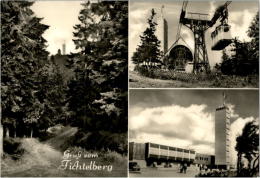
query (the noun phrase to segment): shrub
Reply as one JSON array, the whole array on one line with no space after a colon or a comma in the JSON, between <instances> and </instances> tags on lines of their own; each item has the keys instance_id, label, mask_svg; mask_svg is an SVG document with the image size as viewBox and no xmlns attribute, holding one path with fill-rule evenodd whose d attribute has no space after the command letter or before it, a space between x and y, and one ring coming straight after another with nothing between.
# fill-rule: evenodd
<instances>
[{"instance_id":1,"label":"shrub","mask_svg":"<svg viewBox=\"0 0 260 178\"><path fill-rule=\"evenodd\" d=\"M231 76L225 75L221 75L219 76L218 76L212 80L212 86L217 87L230 88L235 86L238 87L258 87L258 85L259 79L257 75L241 76L237 76L233 75Z\"/></svg>"},{"instance_id":2,"label":"shrub","mask_svg":"<svg viewBox=\"0 0 260 178\"><path fill-rule=\"evenodd\" d=\"M232 177L236 176L236 172L235 171L221 170L208 170L210 171L202 172L201 172L194 177Z\"/></svg>"},{"instance_id":3,"label":"shrub","mask_svg":"<svg viewBox=\"0 0 260 178\"><path fill-rule=\"evenodd\" d=\"M128 146L127 145L127 134L125 133L113 133L106 131L102 131L90 132L86 133L85 131L81 130L79 130L75 135L72 142L73 145L78 146L84 148L88 150L103 150L108 151L108 150L117 152L121 154L126 154Z\"/></svg>"},{"instance_id":4,"label":"shrub","mask_svg":"<svg viewBox=\"0 0 260 178\"><path fill-rule=\"evenodd\" d=\"M147 68L143 66L139 66L134 69L140 73L138 74L145 76L145 77L161 79L166 80L176 80L189 83L193 83L197 84L200 82L208 82L207 85L214 87L222 87L226 88L235 87L258 87L259 78L258 75L239 76L235 75L224 75L220 73L215 73L213 72L209 74L205 74L201 73L196 74L180 72L175 71L171 70L164 70L155 68L150 70Z\"/></svg>"},{"instance_id":5,"label":"shrub","mask_svg":"<svg viewBox=\"0 0 260 178\"><path fill-rule=\"evenodd\" d=\"M126 162L127 160L125 159L127 158L122 155L114 151L107 150L109 151L105 153L103 159L103 160L111 163L112 162L122 163L122 164Z\"/></svg>"},{"instance_id":6,"label":"shrub","mask_svg":"<svg viewBox=\"0 0 260 178\"><path fill-rule=\"evenodd\" d=\"M3 148L4 152L10 155L12 159L16 159L15 160L20 158L21 156L22 155L23 155L25 151L22 147L21 149L21 143L19 139L11 138L4 138L3 143Z\"/></svg>"}]
</instances>

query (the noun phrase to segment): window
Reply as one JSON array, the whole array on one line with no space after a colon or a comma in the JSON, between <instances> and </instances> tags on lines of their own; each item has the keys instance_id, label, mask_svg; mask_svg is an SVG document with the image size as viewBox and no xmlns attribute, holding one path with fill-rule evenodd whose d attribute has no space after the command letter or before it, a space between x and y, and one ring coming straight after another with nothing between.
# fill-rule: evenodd
<instances>
[{"instance_id":1,"label":"window","mask_svg":"<svg viewBox=\"0 0 260 178\"><path fill-rule=\"evenodd\" d=\"M157 148L159 148L159 145L157 144L150 143L150 147Z\"/></svg>"}]
</instances>

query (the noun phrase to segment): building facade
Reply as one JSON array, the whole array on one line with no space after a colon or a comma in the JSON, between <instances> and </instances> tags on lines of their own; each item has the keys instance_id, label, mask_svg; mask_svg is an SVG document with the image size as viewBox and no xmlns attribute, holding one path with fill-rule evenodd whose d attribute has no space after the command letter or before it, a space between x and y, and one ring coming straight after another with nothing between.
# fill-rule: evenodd
<instances>
[{"instance_id":1,"label":"building facade","mask_svg":"<svg viewBox=\"0 0 260 178\"><path fill-rule=\"evenodd\" d=\"M129 145L129 150L132 150L130 151L129 152L129 160L134 160L132 159L141 160L145 160L145 154L146 156L145 149L145 144L140 143L130 142Z\"/></svg>"},{"instance_id":2,"label":"building facade","mask_svg":"<svg viewBox=\"0 0 260 178\"><path fill-rule=\"evenodd\" d=\"M219 106L216 110L215 117L215 164L218 168L229 169L230 167L231 162L230 141L230 113L228 107L224 105L220 107Z\"/></svg>"},{"instance_id":3,"label":"building facade","mask_svg":"<svg viewBox=\"0 0 260 178\"><path fill-rule=\"evenodd\" d=\"M193 150L174 147L153 143L147 142L149 143L140 143L130 142L129 145L129 160L132 161L138 162L139 165L142 165L142 167L146 166L150 166L156 164L156 165L160 165L163 163L169 164L172 163L180 163L184 162L188 164L190 164L194 163L196 152Z\"/></svg>"},{"instance_id":4,"label":"building facade","mask_svg":"<svg viewBox=\"0 0 260 178\"><path fill-rule=\"evenodd\" d=\"M209 168L213 168L215 164L215 157L214 155L210 155L206 154L196 153L196 155L194 163L198 165L199 166L203 166L205 165Z\"/></svg>"}]
</instances>

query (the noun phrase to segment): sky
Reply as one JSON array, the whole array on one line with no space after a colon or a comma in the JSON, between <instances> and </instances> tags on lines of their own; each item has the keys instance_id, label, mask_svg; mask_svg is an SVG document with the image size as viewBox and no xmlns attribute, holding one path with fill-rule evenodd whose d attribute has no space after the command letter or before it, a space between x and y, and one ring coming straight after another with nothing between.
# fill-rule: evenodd
<instances>
[{"instance_id":1,"label":"sky","mask_svg":"<svg viewBox=\"0 0 260 178\"><path fill-rule=\"evenodd\" d=\"M154 8L156 12L160 12L162 5L164 6L164 16L168 23L168 47L170 47L175 41L179 19L180 14L182 6L182 1L155 0L154 1L150 0L131 0L129 10L130 8L129 19L129 58L130 70L133 70L134 66L131 60L134 51L136 50L137 46L140 42L140 36L143 32L147 26L147 19L150 15L151 8ZM238 37L238 39L248 41L250 40L246 32L253 18L256 14L258 10L258 1L239 1L235 2L234 1L228 6L229 14L229 23L231 26L231 37ZM187 12L198 12L208 14L210 19L213 16L215 9L220 5L224 4L225 1L189 1L187 8ZM214 27L206 31L206 43L209 59L210 66L212 67L221 60L221 52L217 51L212 51L211 46L210 33L213 31ZM188 28L183 26L181 31L181 35L187 43L189 48L193 51L194 49L194 44L193 35Z\"/></svg>"},{"instance_id":2,"label":"sky","mask_svg":"<svg viewBox=\"0 0 260 178\"><path fill-rule=\"evenodd\" d=\"M234 148L236 143L235 139L237 135L242 133L242 129L247 122L259 119L258 109L259 107L258 99L259 97L258 90L213 90L177 90L144 89L130 89L129 112L129 141L132 141L140 143L151 142L166 145L190 149L193 149L197 152L207 154L214 154L214 142L215 136L214 127L215 109L223 104L223 91L225 91L226 98L225 101L226 105L230 108L231 114L231 144L232 162L236 163L236 153Z\"/></svg>"},{"instance_id":3,"label":"sky","mask_svg":"<svg viewBox=\"0 0 260 178\"><path fill-rule=\"evenodd\" d=\"M66 53L75 52L75 46L72 40L73 38L73 26L79 23L78 18L79 13L82 8L81 5L82 1L37 1L33 4L32 9L37 17L44 18L41 22L44 24L51 26L44 32L43 36L47 41L47 46L48 44L47 50L52 54L57 54L58 49L62 49L62 44L65 43L66 45Z\"/></svg>"}]
</instances>

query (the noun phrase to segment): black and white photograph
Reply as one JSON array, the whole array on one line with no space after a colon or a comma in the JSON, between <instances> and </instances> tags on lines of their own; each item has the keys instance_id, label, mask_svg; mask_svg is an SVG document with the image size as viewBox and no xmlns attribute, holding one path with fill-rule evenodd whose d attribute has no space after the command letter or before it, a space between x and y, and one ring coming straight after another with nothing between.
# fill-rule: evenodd
<instances>
[{"instance_id":1,"label":"black and white photograph","mask_svg":"<svg viewBox=\"0 0 260 178\"><path fill-rule=\"evenodd\" d=\"M129 177L259 177L259 101L255 98L259 98L259 90L209 90L153 89L146 90L142 89L131 89L129 95Z\"/></svg>"},{"instance_id":2,"label":"black and white photograph","mask_svg":"<svg viewBox=\"0 0 260 178\"><path fill-rule=\"evenodd\" d=\"M1 5L1 130L1 177L127 177L128 155L128 76L128 1L101 1L97 0L77 1L12 1L2 0Z\"/></svg>"},{"instance_id":3,"label":"black and white photograph","mask_svg":"<svg viewBox=\"0 0 260 178\"><path fill-rule=\"evenodd\" d=\"M0 49L1 57L1 93L0 152L0 177L260 177L259 168L259 0L244 1L182 0L1 0L0 5L1 45Z\"/></svg>"},{"instance_id":4,"label":"black and white photograph","mask_svg":"<svg viewBox=\"0 0 260 178\"><path fill-rule=\"evenodd\" d=\"M129 87L132 88L258 88L259 79L258 75L259 69L259 1L191 1L143 0L131 0L129 4Z\"/></svg>"}]
</instances>

